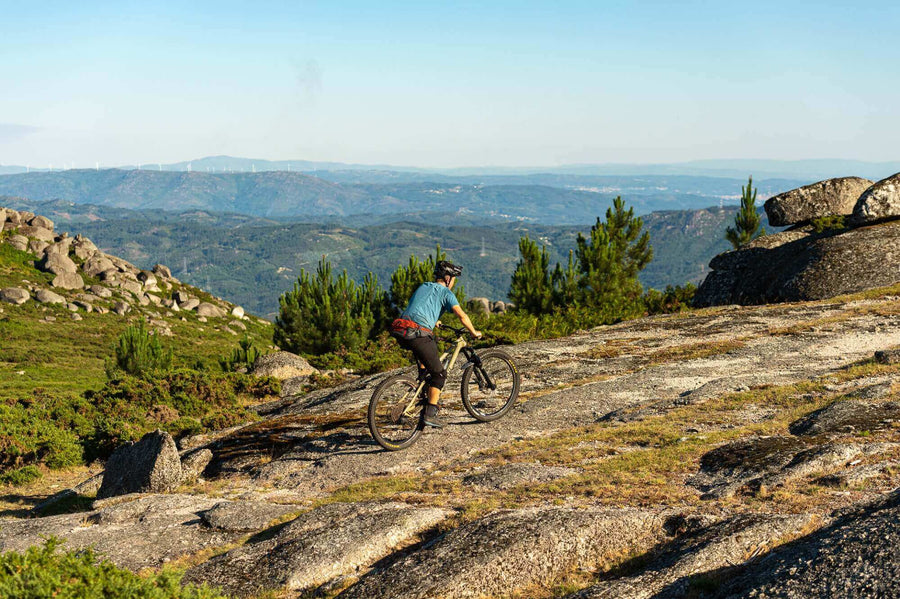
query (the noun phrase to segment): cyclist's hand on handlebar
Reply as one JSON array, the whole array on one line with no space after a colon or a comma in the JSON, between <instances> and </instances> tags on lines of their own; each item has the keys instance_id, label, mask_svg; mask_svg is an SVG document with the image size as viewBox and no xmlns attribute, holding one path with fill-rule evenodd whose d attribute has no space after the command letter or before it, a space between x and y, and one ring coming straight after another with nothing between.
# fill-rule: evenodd
<instances>
[{"instance_id":1,"label":"cyclist's hand on handlebar","mask_svg":"<svg viewBox=\"0 0 900 599\"><path fill-rule=\"evenodd\" d=\"M442 327L442 323L439 319L435 324L435 329L440 328Z\"/></svg>"},{"instance_id":2,"label":"cyclist's hand on handlebar","mask_svg":"<svg viewBox=\"0 0 900 599\"><path fill-rule=\"evenodd\" d=\"M473 336L477 339L479 339L483 337L483 335L481 331L477 330L475 330L473 334Z\"/></svg>"}]
</instances>

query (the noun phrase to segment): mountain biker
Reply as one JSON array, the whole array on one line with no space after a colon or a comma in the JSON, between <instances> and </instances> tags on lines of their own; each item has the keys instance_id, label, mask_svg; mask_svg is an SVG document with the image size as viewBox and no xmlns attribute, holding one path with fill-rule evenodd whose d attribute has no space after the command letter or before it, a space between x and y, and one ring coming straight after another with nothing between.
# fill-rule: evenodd
<instances>
[{"instance_id":1,"label":"mountain biker","mask_svg":"<svg viewBox=\"0 0 900 599\"><path fill-rule=\"evenodd\" d=\"M425 378L427 395L423 411L423 421L426 425L439 428L443 427L443 421L437 417L440 394L446 379L446 372L439 358L439 354L432 330L440 324L438 320L442 313L452 311L475 338L480 338L482 333L476 329L452 292L457 278L462 272L462 267L443 260L434 265L434 282L426 282L419 286L413 294L406 308L390 327L391 335L397 339L401 347L411 350L417 362L420 378Z\"/></svg>"}]
</instances>

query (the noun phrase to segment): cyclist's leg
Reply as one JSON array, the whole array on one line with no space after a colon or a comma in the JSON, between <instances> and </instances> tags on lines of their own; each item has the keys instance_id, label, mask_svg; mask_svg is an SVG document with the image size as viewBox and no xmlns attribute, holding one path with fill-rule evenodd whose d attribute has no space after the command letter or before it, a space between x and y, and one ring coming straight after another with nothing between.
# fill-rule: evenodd
<instances>
[{"instance_id":1,"label":"cyclist's leg","mask_svg":"<svg viewBox=\"0 0 900 599\"><path fill-rule=\"evenodd\" d=\"M426 377L426 405L424 409L425 423L430 426L439 427L443 426L442 421L437 418L437 406L446 378L446 372L439 358L437 346L433 338L429 337L420 337L410 342L410 347L419 363L424 365L427 372Z\"/></svg>"},{"instance_id":2,"label":"cyclist's leg","mask_svg":"<svg viewBox=\"0 0 900 599\"><path fill-rule=\"evenodd\" d=\"M439 396L440 391L443 387L446 379L446 372L439 358L437 345L432 337L427 336L414 339L409 342L409 347L420 365L426 372L426 385L429 390L429 400L431 397L431 389L437 390ZM437 403L436 398L435 401L430 403Z\"/></svg>"}]
</instances>

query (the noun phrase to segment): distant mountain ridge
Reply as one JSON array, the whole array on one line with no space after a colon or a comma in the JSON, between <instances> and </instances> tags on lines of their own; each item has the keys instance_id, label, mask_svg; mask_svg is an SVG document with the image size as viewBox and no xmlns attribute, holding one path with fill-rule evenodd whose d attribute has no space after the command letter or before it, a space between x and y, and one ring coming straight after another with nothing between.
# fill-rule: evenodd
<instances>
[{"instance_id":1,"label":"distant mountain ridge","mask_svg":"<svg viewBox=\"0 0 900 599\"><path fill-rule=\"evenodd\" d=\"M322 173L353 173L367 182L376 182L370 178L390 176L395 180L420 180L432 177L445 178L537 175L542 174L591 176L624 175L629 176L654 175L674 175L743 178L752 175L757 179L772 179L777 178L802 180L808 183L836 176L860 176L875 180L900 172L900 160L879 162L839 159L777 160L763 159L713 159L666 163L611 163L513 167L505 166L490 166L439 168L381 164L366 164L303 160L270 160L219 155L172 163L146 163L142 165L118 165L113 168L125 170L137 169L165 171L224 172L253 172L276 171L300 172L329 178ZM20 165L0 165L0 175L25 173L28 167ZM49 169L31 168L32 172L45 172ZM367 179L365 172L372 174Z\"/></svg>"},{"instance_id":2,"label":"distant mountain ridge","mask_svg":"<svg viewBox=\"0 0 900 599\"><path fill-rule=\"evenodd\" d=\"M133 209L180 211L193 209L237 213L269 218L301 218L309 222L362 214L456 213L474 215L484 219L537 222L543 224L588 224L604 214L613 198L621 194L639 215L659 210L695 209L736 200L745 181L738 179L672 176L595 176L532 175L527 177L496 177L486 184L475 178L460 182L336 182L295 172L213 173L111 169L99 170L82 169L0 176L0 194L39 200L60 199L73 202ZM798 186L802 182L786 180L758 181L760 199Z\"/></svg>"}]
</instances>

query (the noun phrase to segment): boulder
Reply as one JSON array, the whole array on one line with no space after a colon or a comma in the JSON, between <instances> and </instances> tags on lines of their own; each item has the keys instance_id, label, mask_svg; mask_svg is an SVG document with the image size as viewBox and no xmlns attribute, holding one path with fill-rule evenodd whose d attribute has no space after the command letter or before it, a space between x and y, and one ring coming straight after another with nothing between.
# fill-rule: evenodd
<instances>
[{"instance_id":1,"label":"boulder","mask_svg":"<svg viewBox=\"0 0 900 599\"><path fill-rule=\"evenodd\" d=\"M23 225L18 228L19 234L29 237L39 239L48 243L54 242L56 236L53 231L39 226Z\"/></svg>"},{"instance_id":2,"label":"boulder","mask_svg":"<svg viewBox=\"0 0 900 599\"><path fill-rule=\"evenodd\" d=\"M165 279L171 279L172 275L170 269L166 266L159 264L153 265L152 272L155 274Z\"/></svg>"},{"instance_id":3,"label":"boulder","mask_svg":"<svg viewBox=\"0 0 900 599\"><path fill-rule=\"evenodd\" d=\"M868 502L840 514L834 522L794 541L778 547L761 559L747 561L742 567L723 570L717 573L714 595L718 597L795 598L877 598L900 597L900 561L897 557L897 549L900 544L900 491L895 491L874 502ZM705 581L688 579L688 586L700 586ZM680 595L673 594L657 595L666 598Z\"/></svg>"},{"instance_id":4,"label":"boulder","mask_svg":"<svg viewBox=\"0 0 900 599\"><path fill-rule=\"evenodd\" d=\"M16 249L20 251L29 251L29 239L22 235L16 234L7 238L6 243Z\"/></svg>"},{"instance_id":5,"label":"boulder","mask_svg":"<svg viewBox=\"0 0 900 599\"><path fill-rule=\"evenodd\" d=\"M858 225L875 222L881 220L900 217L900 172L874 184L865 191L859 198L853 210L851 222Z\"/></svg>"},{"instance_id":6,"label":"boulder","mask_svg":"<svg viewBox=\"0 0 900 599\"><path fill-rule=\"evenodd\" d=\"M662 546L640 573L606 581L567 597L566 599L649 599L657 596L664 590L669 596L690 597L688 577L712 571L745 561L748 555L758 555L790 538L804 533L806 528L815 525L817 518L814 514L784 515L746 514L710 524L701 524L698 530L687 530L684 534L676 527L687 518L679 515L673 518L666 524L675 528L676 539Z\"/></svg>"},{"instance_id":7,"label":"boulder","mask_svg":"<svg viewBox=\"0 0 900 599\"><path fill-rule=\"evenodd\" d=\"M769 222L773 226L785 226L807 223L816 218L834 215L849 215L853 213L855 205L863 192L872 185L872 181L856 177L844 177L825 180L777 195L766 201L764 206Z\"/></svg>"},{"instance_id":8,"label":"boulder","mask_svg":"<svg viewBox=\"0 0 900 599\"><path fill-rule=\"evenodd\" d=\"M112 454L107 462L102 484L97 494L98 499L131 493L160 493L173 490L182 481L183 473L176 445L170 434L158 430L147 434L136 443L129 443L119 448Z\"/></svg>"},{"instance_id":9,"label":"boulder","mask_svg":"<svg viewBox=\"0 0 900 599\"><path fill-rule=\"evenodd\" d=\"M238 319L243 318L244 314L244 309L240 306L234 306L231 311L231 315L236 318Z\"/></svg>"},{"instance_id":10,"label":"boulder","mask_svg":"<svg viewBox=\"0 0 900 599\"><path fill-rule=\"evenodd\" d=\"M250 374L257 376L270 376L281 379L287 379L302 376L306 376L319 372L303 358L292 353L284 351L273 352L258 357L254 364Z\"/></svg>"},{"instance_id":11,"label":"boulder","mask_svg":"<svg viewBox=\"0 0 900 599\"><path fill-rule=\"evenodd\" d=\"M202 476L203 472L214 456L209 449L204 448L199 450L191 452L182 458L183 482L193 481Z\"/></svg>"},{"instance_id":12,"label":"boulder","mask_svg":"<svg viewBox=\"0 0 900 599\"><path fill-rule=\"evenodd\" d=\"M136 298L141 299L143 296L143 288L141 284L135 281L125 280L121 283L120 287L128 291L133 294ZM143 301L141 305L146 305ZM149 303L149 300L146 301Z\"/></svg>"},{"instance_id":13,"label":"boulder","mask_svg":"<svg viewBox=\"0 0 900 599\"><path fill-rule=\"evenodd\" d=\"M35 300L41 303L60 304L67 302L62 296L46 289L39 289L34 293Z\"/></svg>"},{"instance_id":14,"label":"boulder","mask_svg":"<svg viewBox=\"0 0 900 599\"><path fill-rule=\"evenodd\" d=\"M7 217L8 210L6 208L0 207L0 230L2 230L2 226L5 224Z\"/></svg>"},{"instance_id":15,"label":"boulder","mask_svg":"<svg viewBox=\"0 0 900 599\"><path fill-rule=\"evenodd\" d=\"M0 301L17 305L21 305L27 302L31 296L27 290L20 288L11 287L9 288L0 289Z\"/></svg>"},{"instance_id":16,"label":"boulder","mask_svg":"<svg viewBox=\"0 0 900 599\"><path fill-rule=\"evenodd\" d=\"M80 235L76 235L73 241L72 246L75 256L82 260L87 260L96 253L99 251L95 244L88 239Z\"/></svg>"},{"instance_id":17,"label":"boulder","mask_svg":"<svg viewBox=\"0 0 900 599\"><path fill-rule=\"evenodd\" d=\"M470 309L474 312L484 314L490 313L491 303L489 299L485 297L473 297L468 300L468 304Z\"/></svg>"},{"instance_id":18,"label":"boulder","mask_svg":"<svg viewBox=\"0 0 900 599\"><path fill-rule=\"evenodd\" d=\"M106 256L98 252L89 257L82 266L82 270L88 277L95 277L107 271L115 270L115 265Z\"/></svg>"},{"instance_id":19,"label":"boulder","mask_svg":"<svg viewBox=\"0 0 900 599\"><path fill-rule=\"evenodd\" d=\"M41 227L52 231L54 228L54 223L48 218L40 215L36 215L27 220L27 224L33 226L37 227Z\"/></svg>"},{"instance_id":20,"label":"boulder","mask_svg":"<svg viewBox=\"0 0 900 599\"><path fill-rule=\"evenodd\" d=\"M21 214L16 211L11 209L7 209L6 214L6 221L7 223L17 227L20 225L24 224Z\"/></svg>"},{"instance_id":21,"label":"boulder","mask_svg":"<svg viewBox=\"0 0 900 599\"><path fill-rule=\"evenodd\" d=\"M199 316L220 318L226 315L225 311L220 307L208 302L204 302L197 305L196 311Z\"/></svg>"},{"instance_id":22,"label":"boulder","mask_svg":"<svg viewBox=\"0 0 900 599\"><path fill-rule=\"evenodd\" d=\"M54 287L64 289L82 289L84 286L84 282L81 276L75 273L63 273L58 275L52 280L51 285Z\"/></svg>"},{"instance_id":23,"label":"boulder","mask_svg":"<svg viewBox=\"0 0 900 599\"><path fill-rule=\"evenodd\" d=\"M45 246L44 253L45 257L53 256L68 257L71 246L71 239L66 238Z\"/></svg>"},{"instance_id":24,"label":"boulder","mask_svg":"<svg viewBox=\"0 0 900 599\"><path fill-rule=\"evenodd\" d=\"M126 303L122 301L116 301L113 307L113 311L120 316L124 315L130 311L131 307Z\"/></svg>"},{"instance_id":25,"label":"boulder","mask_svg":"<svg viewBox=\"0 0 900 599\"><path fill-rule=\"evenodd\" d=\"M45 242L38 239L31 239L28 243L28 251L34 255L38 257L44 255L47 248L51 246Z\"/></svg>"},{"instance_id":26,"label":"boulder","mask_svg":"<svg viewBox=\"0 0 900 599\"><path fill-rule=\"evenodd\" d=\"M155 287L157 284L157 278L151 271L141 270L137 276L138 280L143 283L145 287Z\"/></svg>"},{"instance_id":27,"label":"boulder","mask_svg":"<svg viewBox=\"0 0 900 599\"><path fill-rule=\"evenodd\" d=\"M811 234L798 230L763 237L738 250L718 255L709 263L712 270L694 294L695 307L730 304L746 305L793 301L817 300L894 284L900 281L900 222L889 222L878 225L847 230L837 234Z\"/></svg>"},{"instance_id":28,"label":"boulder","mask_svg":"<svg viewBox=\"0 0 900 599\"><path fill-rule=\"evenodd\" d=\"M100 285L92 285L88 288L91 293L101 298L111 298L113 291L107 287Z\"/></svg>"},{"instance_id":29,"label":"boulder","mask_svg":"<svg viewBox=\"0 0 900 599\"><path fill-rule=\"evenodd\" d=\"M315 588L342 576L351 575L389 555L399 546L415 539L416 535L433 527L450 514L444 509L411 506L399 503L366 503L344 504L335 503L318 508L298 517L273 535L262 535L246 544L188 570L183 581L194 583L206 582L238 597L247 597L271 591L301 591Z\"/></svg>"},{"instance_id":30,"label":"boulder","mask_svg":"<svg viewBox=\"0 0 900 599\"><path fill-rule=\"evenodd\" d=\"M57 275L64 274L73 274L77 272L78 268L76 264L66 254L52 253L46 253L45 258L37 264L41 270Z\"/></svg>"},{"instance_id":31,"label":"boulder","mask_svg":"<svg viewBox=\"0 0 900 599\"><path fill-rule=\"evenodd\" d=\"M180 305L181 309L186 310L193 310L200 305L200 301L196 298L189 298L184 301L177 300L179 305Z\"/></svg>"},{"instance_id":32,"label":"boulder","mask_svg":"<svg viewBox=\"0 0 900 599\"><path fill-rule=\"evenodd\" d=\"M188 292L183 290L178 290L173 295L174 299L182 306L187 302L193 297Z\"/></svg>"}]
</instances>

